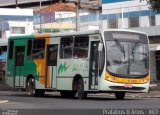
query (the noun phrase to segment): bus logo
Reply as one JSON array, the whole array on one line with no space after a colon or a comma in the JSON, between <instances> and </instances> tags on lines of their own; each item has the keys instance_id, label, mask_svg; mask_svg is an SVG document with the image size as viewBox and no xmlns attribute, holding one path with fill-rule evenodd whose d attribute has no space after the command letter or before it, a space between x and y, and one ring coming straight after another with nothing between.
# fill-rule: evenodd
<instances>
[{"instance_id":1,"label":"bus logo","mask_svg":"<svg viewBox=\"0 0 160 115\"><path fill-rule=\"evenodd\" d=\"M58 74L62 73L66 71L68 70L66 69L68 69L70 65L68 66L64 63L65 64L61 64L59 65Z\"/></svg>"}]
</instances>

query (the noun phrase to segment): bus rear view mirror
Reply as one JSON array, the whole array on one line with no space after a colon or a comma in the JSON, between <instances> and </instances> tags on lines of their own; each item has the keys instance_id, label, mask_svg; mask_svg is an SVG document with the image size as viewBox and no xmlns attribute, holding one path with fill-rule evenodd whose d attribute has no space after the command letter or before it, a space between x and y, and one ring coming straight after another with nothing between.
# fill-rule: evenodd
<instances>
[{"instance_id":1,"label":"bus rear view mirror","mask_svg":"<svg viewBox=\"0 0 160 115\"><path fill-rule=\"evenodd\" d=\"M98 50L100 53L103 49L103 43L100 42L98 46Z\"/></svg>"}]
</instances>

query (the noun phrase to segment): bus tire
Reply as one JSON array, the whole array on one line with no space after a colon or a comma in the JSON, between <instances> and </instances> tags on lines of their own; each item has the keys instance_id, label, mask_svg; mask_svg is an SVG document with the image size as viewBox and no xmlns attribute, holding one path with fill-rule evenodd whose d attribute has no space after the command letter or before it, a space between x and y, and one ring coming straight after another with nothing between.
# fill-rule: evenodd
<instances>
[{"instance_id":1,"label":"bus tire","mask_svg":"<svg viewBox=\"0 0 160 115\"><path fill-rule=\"evenodd\" d=\"M44 96L45 90L39 89L35 89L35 82L34 78L30 77L32 78L29 78L28 82L27 80L27 91L29 96L34 97L32 96L36 97L40 97Z\"/></svg>"},{"instance_id":2,"label":"bus tire","mask_svg":"<svg viewBox=\"0 0 160 115\"><path fill-rule=\"evenodd\" d=\"M77 91L78 95L78 99L85 99L87 96L87 92L84 91L84 84L82 79L79 79L78 82L78 87Z\"/></svg>"},{"instance_id":3,"label":"bus tire","mask_svg":"<svg viewBox=\"0 0 160 115\"><path fill-rule=\"evenodd\" d=\"M26 90L27 88L28 95L33 97L35 94L35 83L34 78L30 77L32 78L29 78L28 82L27 80L27 85Z\"/></svg>"},{"instance_id":4,"label":"bus tire","mask_svg":"<svg viewBox=\"0 0 160 115\"><path fill-rule=\"evenodd\" d=\"M60 91L61 96L65 98L71 98L75 97L76 93L75 91Z\"/></svg>"},{"instance_id":5,"label":"bus tire","mask_svg":"<svg viewBox=\"0 0 160 115\"><path fill-rule=\"evenodd\" d=\"M125 92L115 92L115 96L117 100L123 100L125 96Z\"/></svg>"}]
</instances>

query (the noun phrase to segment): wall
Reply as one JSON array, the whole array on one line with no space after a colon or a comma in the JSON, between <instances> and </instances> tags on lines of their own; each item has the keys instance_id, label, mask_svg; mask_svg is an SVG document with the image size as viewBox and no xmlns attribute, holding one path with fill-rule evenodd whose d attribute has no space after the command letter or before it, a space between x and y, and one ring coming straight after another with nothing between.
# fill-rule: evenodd
<instances>
[{"instance_id":1,"label":"wall","mask_svg":"<svg viewBox=\"0 0 160 115\"><path fill-rule=\"evenodd\" d=\"M150 54L150 69L151 81L156 81L156 66L155 55L155 51L151 51Z\"/></svg>"},{"instance_id":2,"label":"wall","mask_svg":"<svg viewBox=\"0 0 160 115\"><path fill-rule=\"evenodd\" d=\"M118 19L118 28L130 28L128 24L129 22L129 17L139 17L139 27L149 27L149 16L154 16L155 14L155 26L160 26L160 14L156 12L152 11L154 10L149 9L149 5L148 5L146 0L140 2L140 0L102 0L102 13L104 17L106 14L107 19L105 20L112 19ZM158 35L160 35L160 32L158 32ZM122 18L123 20L123 26L122 23ZM102 26L105 28L108 28L106 27Z\"/></svg>"},{"instance_id":3,"label":"wall","mask_svg":"<svg viewBox=\"0 0 160 115\"><path fill-rule=\"evenodd\" d=\"M12 34L10 31L11 28L14 27L25 27L25 33L23 34L32 34L33 32L33 10L31 9L18 9L20 8L14 9L0 8L0 23L6 23L6 25L1 26L0 31L3 31L3 34L0 39L0 46L6 45L8 41L8 37L10 36L19 35L23 35L21 34ZM8 27L5 26L7 25ZM1 25L3 24L0 24Z\"/></svg>"}]
</instances>

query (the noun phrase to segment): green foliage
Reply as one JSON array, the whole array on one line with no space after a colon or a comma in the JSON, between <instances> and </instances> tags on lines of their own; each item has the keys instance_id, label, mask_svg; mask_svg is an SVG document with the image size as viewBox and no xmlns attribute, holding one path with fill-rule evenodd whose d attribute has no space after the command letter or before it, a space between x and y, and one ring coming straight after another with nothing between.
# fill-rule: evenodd
<instances>
[{"instance_id":1,"label":"green foliage","mask_svg":"<svg viewBox=\"0 0 160 115\"><path fill-rule=\"evenodd\" d=\"M153 9L155 11L160 12L160 0L147 0L147 2L151 5L151 9Z\"/></svg>"}]
</instances>

